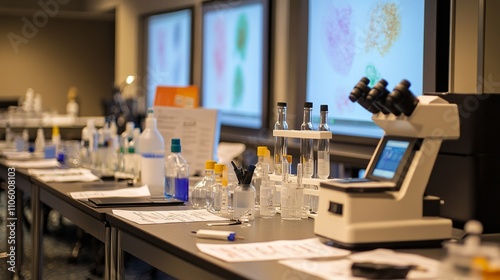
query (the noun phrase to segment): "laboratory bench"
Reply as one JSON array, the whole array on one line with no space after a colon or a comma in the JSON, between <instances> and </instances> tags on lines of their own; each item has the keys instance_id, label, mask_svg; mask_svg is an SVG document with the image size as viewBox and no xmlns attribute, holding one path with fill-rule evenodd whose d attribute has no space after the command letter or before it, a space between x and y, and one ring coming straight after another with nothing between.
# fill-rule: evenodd
<instances>
[{"instance_id":1,"label":"laboratory bench","mask_svg":"<svg viewBox=\"0 0 500 280\"><path fill-rule=\"evenodd\" d=\"M33 261L31 269L34 279L43 279L43 256L42 203L58 211L77 226L104 243L105 249L105 279L124 279L124 252L128 253L140 259L175 278L224 279L287 279L306 275L274 261L236 262L226 262L203 253L196 247L197 242L217 244L227 244L227 241L199 239L191 231L211 228L204 222L179 223L147 225L137 224L112 213L113 209L165 211L190 209L190 206L123 207L107 208L96 208L69 196L68 192L98 190L109 190L129 187L124 183L111 181L86 183L47 183L30 176L25 169L16 169L16 190L22 196L30 196L33 215ZM257 217L247 225L220 226L214 229L235 231L244 240L238 240L237 243L261 242L279 240L296 240L314 237L314 220L310 218L297 221L284 221L277 215L273 218L266 219ZM428 248L424 249L402 249L397 251L417 254L439 260L443 258L445 251L441 248ZM0 159L0 177L5 183L7 179L7 167L4 161ZM500 243L500 235L488 236L486 240ZM454 230L454 236L461 238L464 231ZM18 227L17 235L22 235L22 227ZM313 276L307 275L308 279L318 279ZM22 213L18 211L19 219L22 219Z\"/></svg>"}]
</instances>

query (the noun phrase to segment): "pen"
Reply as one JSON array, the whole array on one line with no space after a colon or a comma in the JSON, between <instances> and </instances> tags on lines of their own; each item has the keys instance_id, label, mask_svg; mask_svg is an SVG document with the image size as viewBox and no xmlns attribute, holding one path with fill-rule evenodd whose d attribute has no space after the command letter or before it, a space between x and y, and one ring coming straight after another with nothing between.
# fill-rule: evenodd
<instances>
[{"instance_id":1,"label":"pen","mask_svg":"<svg viewBox=\"0 0 500 280\"><path fill-rule=\"evenodd\" d=\"M204 229L196 231L192 231L197 237L202 238L213 239L224 240L233 241L236 239L243 239L242 237L236 236L236 233L231 231L227 231L209 230L202 230Z\"/></svg>"}]
</instances>

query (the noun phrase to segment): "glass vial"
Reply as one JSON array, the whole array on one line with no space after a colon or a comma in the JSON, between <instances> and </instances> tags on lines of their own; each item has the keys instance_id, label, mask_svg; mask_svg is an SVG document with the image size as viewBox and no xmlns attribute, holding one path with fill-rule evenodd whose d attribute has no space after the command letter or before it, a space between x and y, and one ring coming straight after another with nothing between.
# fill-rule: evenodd
<instances>
[{"instance_id":1,"label":"glass vial","mask_svg":"<svg viewBox=\"0 0 500 280\"><path fill-rule=\"evenodd\" d=\"M283 176L283 184L281 192L281 220L300 220L302 217L302 206L304 198L303 193L303 189L301 185L301 180L298 178L302 178L301 170L303 169L300 163L297 166L297 183L293 183L288 180L288 176ZM283 170L288 170L288 163L284 163Z\"/></svg>"},{"instance_id":2,"label":"glass vial","mask_svg":"<svg viewBox=\"0 0 500 280\"><path fill-rule=\"evenodd\" d=\"M320 179L327 179L330 175L330 146L329 139L318 139L317 162L317 174ZM321 105L320 114L320 123L317 131L330 131L328 124L328 105Z\"/></svg>"},{"instance_id":3,"label":"glass vial","mask_svg":"<svg viewBox=\"0 0 500 280\"><path fill-rule=\"evenodd\" d=\"M275 137L274 142L274 172L278 175L282 174L282 165L283 159L287 154L287 139L284 137ZM274 130L288 130L288 125L286 119L286 112L287 102L278 102L277 105L278 109L278 113L277 120L274 126Z\"/></svg>"},{"instance_id":4,"label":"glass vial","mask_svg":"<svg viewBox=\"0 0 500 280\"><path fill-rule=\"evenodd\" d=\"M314 173L314 148L313 143L314 145L313 139L300 139L300 162L302 165L304 178L311 178ZM309 131L314 130L311 118L313 103L311 102L305 102L304 109L303 122L300 129L302 131Z\"/></svg>"},{"instance_id":5,"label":"glass vial","mask_svg":"<svg viewBox=\"0 0 500 280\"><path fill-rule=\"evenodd\" d=\"M221 213L222 207L222 191L223 191L222 187L223 173L225 165L223 164L215 164L214 168L215 172L215 184L212 185L207 192L207 210L212 213L216 214Z\"/></svg>"},{"instance_id":6,"label":"glass vial","mask_svg":"<svg viewBox=\"0 0 500 280\"><path fill-rule=\"evenodd\" d=\"M275 207L274 196L275 188L274 181L269 180L269 174L268 167L267 163L264 162L262 172L262 179L260 187L260 193L259 197L260 201L260 213L261 217L265 218L269 218L274 217L276 211Z\"/></svg>"}]
</instances>

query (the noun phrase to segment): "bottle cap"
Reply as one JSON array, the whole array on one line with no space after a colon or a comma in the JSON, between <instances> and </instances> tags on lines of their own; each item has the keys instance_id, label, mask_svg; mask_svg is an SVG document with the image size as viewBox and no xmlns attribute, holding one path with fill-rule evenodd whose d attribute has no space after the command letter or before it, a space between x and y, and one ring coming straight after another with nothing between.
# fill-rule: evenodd
<instances>
[{"instance_id":1,"label":"bottle cap","mask_svg":"<svg viewBox=\"0 0 500 280\"><path fill-rule=\"evenodd\" d=\"M220 174L222 174L224 169L225 164L215 164L214 167L215 173Z\"/></svg>"},{"instance_id":2,"label":"bottle cap","mask_svg":"<svg viewBox=\"0 0 500 280\"><path fill-rule=\"evenodd\" d=\"M52 131L52 135L54 136L58 136L60 135L60 131L58 126L53 126Z\"/></svg>"},{"instance_id":3,"label":"bottle cap","mask_svg":"<svg viewBox=\"0 0 500 280\"><path fill-rule=\"evenodd\" d=\"M304 104L304 108L313 108L313 103L311 102L305 102Z\"/></svg>"},{"instance_id":4,"label":"bottle cap","mask_svg":"<svg viewBox=\"0 0 500 280\"><path fill-rule=\"evenodd\" d=\"M292 155L287 155L286 158L288 163L291 164L292 162Z\"/></svg>"},{"instance_id":5,"label":"bottle cap","mask_svg":"<svg viewBox=\"0 0 500 280\"><path fill-rule=\"evenodd\" d=\"M287 103L285 102L277 102L277 106L280 107L286 107L287 105Z\"/></svg>"},{"instance_id":6,"label":"bottle cap","mask_svg":"<svg viewBox=\"0 0 500 280\"><path fill-rule=\"evenodd\" d=\"M171 152L176 153L177 153L181 152L181 148L180 139L176 138L172 138L174 139L171 139Z\"/></svg>"},{"instance_id":7,"label":"bottle cap","mask_svg":"<svg viewBox=\"0 0 500 280\"><path fill-rule=\"evenodd\" d=\"M214 170L214 167L216 163L216 161L212 160L207 160L205 163L205 169L212 170Z\"/></svg>"},{"instance_id":8,"label":"bottle cap","mask_svg":"<svg viewBox=\"0 0 500 280\"><path fill-rule=\"evenodd\" d=\"M257 149L257 156L262 156L262 157L266 156L266 152L267 148L266 146L258 146Z\"/></svg>"},{"instance_id":9,"label":"bottle cap","mask_svg":"<svg viewBox=\"0 0 500 280\"><path fill-rule=\"evenodd\" d=\"M321 105L320 106L320 111L328 111L328 105L323 104Z\"/></svg>"}]
</instances>

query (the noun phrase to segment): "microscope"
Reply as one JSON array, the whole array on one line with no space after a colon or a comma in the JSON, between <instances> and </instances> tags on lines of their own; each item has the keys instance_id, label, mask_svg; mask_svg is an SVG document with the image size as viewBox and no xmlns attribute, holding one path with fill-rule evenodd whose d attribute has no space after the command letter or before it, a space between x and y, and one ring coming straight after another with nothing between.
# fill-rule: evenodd
<instances>
[{"instance_id":1,"label":"microscope","mask_svg":"<svg viewBox=\"0 0 500 280\"><path fill-rule=\"evenodd\" d=\"M370 89L368 79L364 77L356 85L349 95L350 101L358 103L373 114L372 118L375 123L384 130L384 135L380 140L362 178L337 179L320 182L318 215L315 220L314 233L331 241L334 246L351 249L418 247L432 247L441 246L442 241L452 238L452 220L439 217L439 211L426 211L424 205L439 210L440 198L423 197L437 156L443 139L459 139L459 115L457 105L449 103L438 96L421 96L415 97L409 89L411 83L404 79L390 92L386 89L387 81L381 80Z\"/></svg>"}]
</instances>

